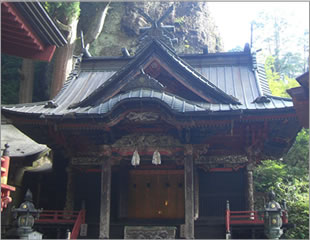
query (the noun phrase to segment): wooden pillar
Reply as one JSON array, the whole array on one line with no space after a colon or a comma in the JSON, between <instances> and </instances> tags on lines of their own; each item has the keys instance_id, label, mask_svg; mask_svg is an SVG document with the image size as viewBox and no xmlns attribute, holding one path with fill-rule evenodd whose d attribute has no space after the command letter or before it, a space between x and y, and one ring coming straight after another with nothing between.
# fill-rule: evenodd
<instances>
[{"instance_id":1,"label":"wooden pillar","mask_svg":"<svg viewBox=\"0 0 310 240\"><path fill-rule=\"evenodd\" d=\"M129 174L128 167L126 164L125 166L121 165L120 167L119 174L119 187L118 206L118 217L120 218L124 218L128 217L128 200L129 202L128 195L128 184L124 184L124 182L129 182Z\"/></svg>"},{"instance_id":2,"label":"wooden pillar","mask_svg":"<svg viewBox=\"0 0 310 240\"><path fill-rule=\"evenodd\" d=\"M67 174L67 182L66 195L66 199L65 206L64 210L70 211L74 210L74 175L73 170L71 166L68 166L66 170Z\"/></svg>"},{"instance_id":3,"label":"wooden pillar","mask_svg":"<svg viewBox=\"0 0 310 240\"><path fill-rule=\"evenodd\" d=\"M187 145L186 147L184 165L184 172L185 190L184 188L185 196L185 224L184 235L186 239L194 239L194 179L193 158L193 150L191 145Z\"/></svg>"},{"instance_id":4,"label":"wooden pillar","mask_svg":"<svg viewBox=\"0 0 310 240\"><path fill-rule=\"evenodd\" d=\"M101 178L101 189L100 210L100 227L99 238L102 239L108 239L109 237L110 221L110 206L111 186L111 164L110 159L106 159L102 165Z\"/></svg>"},{"instance_id":5,"label":"wooden pillar","mask_svg":"<svg viewBox=\"0 0 310 240\"><path fill-rule=\"evenodd\" d=\"M247 209L250 211L254 211L254 193L253 176L253 168L254 168L252 164L248 164L246 170L247 186L246 190L247 202Z\"/></svg>"},{"instance_id":6,"label":"wooden pillar","mask_svg":"<svg viewBox=\"0 0 310 240\"><path fill-rule=\"evenodd\" d=\"M194 208L194 220L197 220L199 217L199 179L198 172L196 167L194 167L194 190L195 188L194 195L194 203L195 201Z\"/></svg>"},{"instance_id":7,"label":"wooden pillar","mask_svg":"<svg viewBox=\"0 0 310 240\"><path fill-rule=\"evenodd\" d=\"M30 59L23 59L22 65L21 76L20 86L19 95L19 103L28 103L32 102L33 89L34 73L34 61Z\"/></svg>"}]
</instances>

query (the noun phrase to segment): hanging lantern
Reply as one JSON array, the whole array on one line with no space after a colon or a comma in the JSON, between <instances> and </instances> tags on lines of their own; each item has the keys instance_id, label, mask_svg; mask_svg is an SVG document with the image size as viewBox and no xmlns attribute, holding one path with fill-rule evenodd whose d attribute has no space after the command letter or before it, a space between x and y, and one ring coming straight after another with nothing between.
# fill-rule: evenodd
<instances>
[{"instance_id":1,"label":"hanging lantern","mask_svg":"<svg viewBox=\"0 0 310 240\"><path fill-rule=\"evenodd\" d=\"M133 166L138 166L140 163L140 157L138 153L137 149L136 149L133 154L132 158L131 163Z\"/></svg>"},{"instance_id":2,"label":"hanging lantern","mask_svg":"<svg viewBox=\"0 0 310 240\"><path fill-rule=\"evenodd\" d=\"M157 165L161 164L161 157L159 151L156 149L153 154L152 163L152 164Z\"/></svg>"}]
</instances>

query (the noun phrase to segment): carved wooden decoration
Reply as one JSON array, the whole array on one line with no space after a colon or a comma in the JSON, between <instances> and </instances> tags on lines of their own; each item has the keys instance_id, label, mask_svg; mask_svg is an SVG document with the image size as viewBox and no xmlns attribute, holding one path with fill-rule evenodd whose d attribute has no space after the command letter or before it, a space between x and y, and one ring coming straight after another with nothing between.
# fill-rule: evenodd
<instances>
[{"instance_id":1,"label":"carved wooden decoration","mask_svg":"<svg viewBox=\"0 0 310 240\"><path fill-rule=\"evenodd\" d=\"M159 119L160 117L161 116L157 113L153 112L130 112L126 117L129 121L136 122L146 122L155 121Z\"/></svg>"},{"instance_id":2,"label":"carved wooden decoration","mask_svg":"<svg viewBox=\"0 0 310 240\"><path fill-rule=\"evenodd\" d=\"M101 157L75 157L71 158L71 161L72 165L101 165L103 162L103 158Z\"/></svg>"},{"instance_id":3,"label":"carved wooden decoration","mask_svg":"<svg viewBox=\"0 0 310 240\"><path fill-rule=\"evenodd\" d=\"M199 143L199 145L195 145L194 148L194 157L195 161L199 159L204 155L207 154L209 147L209 145L207 144L200 145Z\"/></svg>"},{"instance_id":4,"label":"carved wooden decoration","mask_svg":"<svg viewBox=\"0 0 310 240\"><path fill-rule=\"evenodd\" d=\"M129 80L129 81L122 89L122 91L126 92L131 90L144 88L156 90L161 91L163 91L164 87L159 81L151 77L143 72L143 69L141 69L141 73L138 75Z\"/></svg>"},{"instance_id":5,"label":"carved wooden decoration","mask_svg":"<svg viewBox=\"0 0 310 240\"><path fill-rule=\"evenodd\" d=\"M124 233L124 238L127 239L175 239L176 227L169 227L171 226L164 227L154 226L150 227L146 226L125 226Z\"/></svg>"},{"instance_id":6,"label":"carved wooden decoration","mask_svg":"<svg viewBox=\"0 0 310 240\"><path fill-rule=\"evenodd\" d=\"M138 147L136 146L143 147L159 147L178 146L182 146L182 144L180 144L179 140L174 138L171 136L159 134L157 135L147 134L143 135L139 134L131 134L126 136L125 136L120 139L113 144L112 147Z\"/></svg>"},{"instance_id":7,"label":"carved wooden decoration","mask_svg":"<svg viewBox=\"0 0 310 240\"><path fill-rule=\"evenodd\" d=\"M199 158L195 158L195 163L198 164L208 164L212 165L221 164L238 164L247 163L248 161L248 160L247 156L242 155L238 155L212 156L201 156L201 154Z\"/></svg>"}]
</instances>

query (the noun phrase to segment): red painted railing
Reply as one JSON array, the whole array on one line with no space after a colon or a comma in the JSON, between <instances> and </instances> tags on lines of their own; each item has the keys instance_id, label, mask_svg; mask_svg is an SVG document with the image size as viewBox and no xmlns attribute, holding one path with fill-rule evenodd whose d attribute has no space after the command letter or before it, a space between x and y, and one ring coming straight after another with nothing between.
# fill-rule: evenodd
<instances>
[{"instance_id":1,"label":"red painted railing","mask_svg":"<svg viewBox=\"0 0 310 240\"><path fill-rule=\"evenodd\" d=\"M40 217L34 222L38 223L57 224L74 224L70 238L71 239L77 239L80 230L81 224L85 224L85 209L83 209L79 211L72 211L52 210L44 210L40 213Z\"/></svg>"},{"instance_id":2,"label":"red painted railing","mask_svg":"<svg viewBox=\"0 0 310 240\"><path fill-rule=\"evenodd\" d=\"M40 214L40 215L39 219L36 220L37 223L75 223L79 213L79 211L71 211L53 210L43 210Z\"/></svg>"},{"instance_id":3,"label":"red painted railing","mask_svg":"<svg viewBox=\"0 0 310 240\"><path fill-rule=\"evenodd\" d=\"M230 234L230 226L233 225L241 224L250 225L264 225L264 217L261 213L259 216L258 211L231 211L228 209L230 208L226 209L226 217L225 221L226 225L226 232ZM283 211L282 214L282 220L283 224L287 224L288 222L287 211Z\"/></svg>"},{"instance_id":4,"label":"red painted railing","mask_svg":"<svg viewBox=\"0 0 310 240\"><path fill-rule=\"evenodd\" d=\"M12 202L12 197L11 199L10 194L11 192L16 190L15 187L8 185L7 184L9 171L10 161L10 157L8 156L1 156L1 213L5 207L6 208L9 203ZM8 145L5 145L6 149L8 148ZM6 151L5 149L4 152Z\"/></svg>"},{"instance_id":5,"label":"red painted railing","mask_svg":"<svg viewBox=\"0 0 310 240\"><path fill-rule=\"evenodd\" d=\"M226 209L226 217L225 221L226 225L226 232L229 233L230 233L230 227L231 225L242 224L249 224L258 225L256 224L263 225L264 223L264 221L262 217L263 216L259 216L257 211L231 211L228 209Z\"/></svg>"},{"instance_id":6,"label":"red painted railing","mask_svg":"<svg viewBox=\"0 0 310 240\"><path fill-rule=\"evenodd\" d=\"M85 211L83 208L79 213L79 214L76 220L73 228L72 231L70 239L77 239L78 236L80 231L81 224L84 224L85 222Z\"/></svg>"}]
</instances>

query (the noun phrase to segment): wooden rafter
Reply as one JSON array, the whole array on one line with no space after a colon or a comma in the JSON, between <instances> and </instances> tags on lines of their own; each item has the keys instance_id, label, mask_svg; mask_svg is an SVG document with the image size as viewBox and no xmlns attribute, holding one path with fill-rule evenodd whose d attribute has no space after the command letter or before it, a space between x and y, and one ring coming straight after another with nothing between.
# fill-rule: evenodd
<instances>
[{"instance_id":1,"label":"wooden rafter","mask_svg":"<svg viewBox=\"0 0 310 240\"><path fill-rule=\"evenodd\" d=\"M14 32L10 37L9 34L2 35L2 37L7 37L5 38L11 37L11 43L15 42L13 43L20 45L25 42L27 47L28 46L37 50L42 50L44 49L44 45L40 40L39 38L34 32L31 28L17 11L11 4L4 2L1 9L2 11L2 31L13 28ZM31 41L27 40L26 42L25 38L18 38L14 36L15 31L17 33L25 33L26 36L30 37Z\"/></svg>"}]
</instances>

